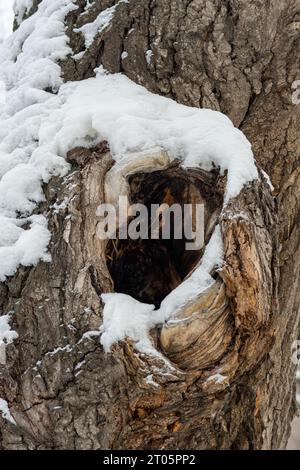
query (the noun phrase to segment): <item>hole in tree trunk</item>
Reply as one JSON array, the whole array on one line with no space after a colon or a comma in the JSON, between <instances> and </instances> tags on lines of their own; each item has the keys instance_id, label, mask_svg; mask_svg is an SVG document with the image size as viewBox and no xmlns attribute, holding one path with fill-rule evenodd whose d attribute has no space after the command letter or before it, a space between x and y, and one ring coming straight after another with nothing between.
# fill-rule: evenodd
<instances>
[{"instance_id":1,"label":"hole in tree trunk","mask_svg":"<svg viewBox=\"0 0 300 470\"><path fill-rule=\"evenodd\" d=\"M136 240L110 240L107 246L107 265L114 283L115 292L127 294L142 302L153 304L158 308L161 302L172 290L176 288L193 269L202 257L204 249L191 251L186 249L186 238L174 239L174 218L171 216L171 236L169 240L163 240L160 233L160 239ZM166 170L147 173L138 173L129 177L130 193L130 204L141 203L147 207L149 216L148 224L150 228L151 204L169 204L167 205L180 204L183 209L183 204L204 204L205 210L205 244L208 242L216 222L222 203L222 191L218 186L218 172L206 172L199 170L192 170L186 171L176 166Z\"/></svg>"}]
</instances>

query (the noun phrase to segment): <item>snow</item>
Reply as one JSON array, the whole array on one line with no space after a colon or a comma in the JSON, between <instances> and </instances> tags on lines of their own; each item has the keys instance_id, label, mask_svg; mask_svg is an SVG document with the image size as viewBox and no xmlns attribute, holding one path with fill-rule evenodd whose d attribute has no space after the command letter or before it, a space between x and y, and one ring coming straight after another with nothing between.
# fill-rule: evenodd
<instances>
[{"instance_id":1,"label":"snow","mask_svg":"<svg viewBox=\"0 0 300 470\"><path fill-rule=\"evenodd\" d=\"M139 342L149 342L148 335L149 330L154 326L152 313L153 314L155 307L154 305L144 304L125 294L103 294L102 299L105 304L103 322L101 329L101 342L106 352L110 351L112 345L116 342L123 340L127 336L137 343L136 346L139 350Z\"/></svg>"},{"instance_id":2,"label":"snow","mask_svg":"<svg viewBox=\"0 0 300 470\"><path fill-rule=\"evenodd\" d=\"M18 336L17 332L13 331L10 326L9 323L11 317L8 313L7 315L0 316L0 345L3 344L7 345L12 343L14 339L18 338Z\"/></svg>"},{"instance_id":3,"label":"snow","mask_svg":"<svg viewBox=\"0 0 300 470\"><path fill-rule=\"evenodd\" d=\"M269 186L272 192L273 190L274 192L274 188L275 189L273 185L270 177L265 171L261 169L261 171L267 182L267 183Z\"/></svg>"},{"instance_id":4,"label":"snow","mask_svg":"<svg viewBox=\"0 0 300 470\"><path fill-rule=\"evenodd\" d=\"M46 353L46 355L53 356L61 352L64 352L71 353L73 349L71 345L69 344L65 345L67 346L62 347L58 347L53 350Z\"/></svg>"},{"instance_id":5,"label":"snow","mask_svg":"<svg viewBox=\"0 0 300 470\"><path fill-rule=\"evenodd\" d=\"M221 384L226 381L228 380L227 376L225 376L219 373L218 373L211 376L207 379L207 382L211 382L212 381L216 383L214 384Z\"/></svg>"},{"instance_id":6,"label":"snow","mask_svg":"<svg viewBox=\"0 0 300 470\"><path fill-rule=\"evenodd\" d=\"M85 51L82 51L72 56L72 58L76 61L78 61L82 59L85 53Z\"/></svg>"},{"instance_id":7,"label":"snow","mask_svg":"<svg viewBox=\"0 0 300 470\"><path fill-rule=\"evenodd\" d=\"M168 152L172 159L179 158L185 167L199 167L210 170L215 166L220 167L222 174L228 169L228 182L225 197L225 202L237 195L246 183L258 177L250 143L241 131L235 128L230 120L221 113L207 109L193 108L181 105L170 99L153 94L121 74L108 75L100 67L96 77L62 86L59 94L68 96L59 113L53 113L59 131L52 134L63 154L75 145L85 145L102 139L108 141L112 154L116 161L132 153L150 151L159 146Z\"/></svg>"},{"instance_id":8,"label":"snow","mask_svg":"<svg viewBox=\"0 0 300 470\"><path fill-rule=\"evenodd\" d=\"M33 0L15 0L14 6L15 16L17 22L19 25L22 21L25 15L29 12L33 5Z\"/></svg>"},{"instance_id":9,"label":"snow","mask_svg":"<svg viewBox=\"0 0 300 470\"><path fill-rule=\"evenodd\" d=\"M74 369L76 371L80 369L85 363L86 361L84 360L82 361L77 363L77 364Z\"/></svg>"},{"instance_id":10,"label":"snow","mask_svg":"<svg viewBox=\"0 0 300 470\"><path fill-rule=\"evenodd\" d=\"M153 374L149 374L145 379L145 382L149 385L156 387L159 387L159 384L156 383L153 378Z\"/></svg>"},{"instance_id":11,"label":"snow","mask_svg":"<svg viewBox=\"0 0 300 470\"><path fill-rule=\"evenodd\" d=\"M9 410L8 404L7 401L1 398L0 399L0 413L2 414L3 418L15 425L16 425L16 423Z\"/></svg>"},{"instance_id":12,"label":"snow","mask_svg":"<svg viewBox=\"0 0 300 470\"><path fill-rule=\"evenodd\" d=\"M93 6L94 2L94 0L86 0L85 13L87 13L89 9Z\"/></svg>"},{"instance_id":13,"label":"snow","mask_svg":"<svg viewBox=\"0 0 300 470\"><path fill-rule=\"evenodd\" d=\"M0 43L4 40L12 33L13 21L14 17L13 8L13 4L14 0L0 0Z\"/></svg>"},{"instance_id":14,"label":"snow","mask_svg":"<svg viewBox=\"0 0 300 470\"><path fill-rule=\"evenodd\" d=\"M100 34L103 30L107 28L111 22L114 16L116 10L118 6L122 3L128 3L128 0L120 0L113 6L102 11L93 22L86 24L79 28L75 28L74 31L77 33L81 32L85 39L85 47L88 48L92 45L93 41L97 34Z\"/></svg>"},{"instance_id":15,"label":"snow","mask_svg":"<svg viewBox=\"0 0 300 470\"><path fill-rule=\"evenodd\" d=\"M193 108L181 105L170 99L153 94L121 74L109 75L100 67L96 72L96 77L78 82L63 83L59 61L72 54L65 31L64 20L67 14L77 7L72 0L42 0L36 13L22 23L15 33L8 38L0 48L0 67L1 99L4 105L0 110L0 282L15 273L19 265L36 265L39 260L50 261L47 249L51 235L48 230L46 214L38 212L38 206L44 199L42 184L48 182L53 175L64 177L70 169L65 159L68 150L79 145L89 147L102 140L108 141L112 155L117 163L137 154L145 154L159 148L167 153L171 159L179 159L183 167L198 167L208 170L218 166L223 174L227 171L227 185L225 195L225 204L239 193L244 185L259 177L250 144L242 132L234 127L231 121L223 114L207 109ZM213 284L210 271L222 263L222 241L219 227L217 227L205 252L202 262L189 278L163 300L160 309L155 310L154 306L142 304L130 297L120 294L106 294L101 341L107 352L113 343L129 336L140 350L154 353L148 332L152 327L170 320L183 305ZM95 21L78 29L85 37L86 47L90 46L96 34L108 26L118 5L129 0L121 0L112 7L101 12ZM20 19L31 6L30 0L17 0L16 10ZM146 56L150 61L151 51L145 51ZM60 210L56 206L51 210Z\"/></svg>"},{"instance_id":16,"label":"snow","mask_svg":"<svg viewBox=\"0 0 300 470\"><path fill-rule=\"evenodd\" d=\"M39 215L35 215L25 219L31 224L28 230L20 229L22 233L12 233L10 241L15 240L17 234L18 239L9 246L0 246L0 281L4 281L6 277L14 274L18 265L29 266L36 265L41 260L47 262L51 261L51 257L47 252L47 247L51 237L51 235L47 228L47 222L44 216ZM13 231L18 228L8 221L7 226Z\"/></svg>"},{"instance_id":17,"label":"snow","mask_svg":"<svg viewBox=\"0 0 300 470\"><path fill-rule=\"evenodd\" d=\"M91 340L96 337L99 337L100 334L98 330L92 330L90 331L89 331L83 334L82 338L79 341L79 343L85 340L86 339Z\"/></svg>"},{"instance_id":18,"label":"snow","mask_svg":"<svg viewBox=\"0 0 300 470\"><path fill-rule=\"evenodd\" d=\"M146 61L148 65L150 65L152 61L153 54L152 50L147 50L146 53Z\"/></svg>"},{"instance_id":19,"label":"snow","mask_svg":"<svg viewBox=\"0 0 300 470\"><path fill-rule=\"evenodd\" d=\"M11 318L10 314L0 316L0 364L5 364L6 362L6 347L7 345L12 343L14 339L18 337L18 333L11 329L9 322Z\"/></svg>"}]
</instances>

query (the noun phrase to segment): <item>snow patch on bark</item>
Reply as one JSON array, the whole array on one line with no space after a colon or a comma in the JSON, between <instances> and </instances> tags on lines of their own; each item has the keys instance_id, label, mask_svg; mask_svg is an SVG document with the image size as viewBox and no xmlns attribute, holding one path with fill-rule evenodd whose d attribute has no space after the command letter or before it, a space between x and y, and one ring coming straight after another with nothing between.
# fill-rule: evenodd
<instances>
[{"instance_id":1,"label":"snow patch on bark","mask_svg":"<svg viewBox=\"0 0 300 470\"><path fill-rule=\"evenodd\" d=\"M2 414L3 418L15 425L16 425L16 423L10 412L7 401L1 398L0 399L0 413Z\"/></svg>"},{"instance_id":2,"label":"snow patch on bark","mask_svg":"<svg viewBox=\"0 0 300 470\"><path fill-rule=\"evenodd\" d=\"M14 16L13 7L14 0L0 0L0 43L4 40L12 33Z\"/></svg>"},{"instance_id":3,"label":"snow patch on bark","mask_svg":"<svg viewBox=\"0 0 300 470\"><path fill-rule=\"evenodd\" d=\"M113 6L102 11L93 22L86 24L79 28L74 28L74 32L78 33L82 33L85 39L85 47L88 48L92 45L93 41L97 34L100 34L103 30L107 28L111 22L114 16L116 10L118 6L122 3L128 3L129 0L120 0Z\"/></svg>"},{"instance_id":4,"label":"snow patch on bark","mask_svg":"<svg viewBox=\"0 0 300 470\"><path fill-rule=\"evenodd\" d=\"M10 325L9 323L11 318L10 314L8 314L0 317L0 364L5 364L6 362L6 346L14 341L14 339L18 338L18 335L16 331L12 330Z\"/></svg>"},{"instance_id":5,"label":"snow patch on bark","mask_svg":"<svg viewBox=\"0 0 300 470\"><path fill-rule=\"evenodd\" d=\"M153 321L153 313L155 306L139 302L130 296L125 294L103 294L102 299L105 304L104 311L103 324L101 328L101 342L106 352L109 352L113 344L128 337L135 341L137 349L144 349L146 346L151 347L151 343L148 337L148 332L155 324Z\"/></svg>"},{"instance_id":6,"label":"snow patch on bark","mask_svg":"<svg viewBox=\"0 0 300 470\"><path fill-rule=\"evenodd\" d=\"M153 54L152 50L147 50L146 53L146 61L148 65L151 65L152 60L153 56Z\"/></svg>"}]
</instances>

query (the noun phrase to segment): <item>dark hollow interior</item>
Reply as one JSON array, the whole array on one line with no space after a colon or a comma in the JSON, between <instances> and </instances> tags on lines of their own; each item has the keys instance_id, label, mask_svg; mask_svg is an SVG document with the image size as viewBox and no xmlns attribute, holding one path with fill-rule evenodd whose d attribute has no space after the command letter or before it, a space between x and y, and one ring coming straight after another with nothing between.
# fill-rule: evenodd
<instances>
[{"instance_id":1,"label":"dark hollow interior","mask_svg":"<svg viewBox=\"0 0 300 470\"><path fill-rule=\"evenodd\" d=\"M142 302L153 304L158 308L162 300L175 288L179 285L195 266L203 254L203 249L195 251L186 250L186 239L174 240L174 221L171 216L171 240L160 239L156 240L122 240L118 239L109 241L107 248L107 263L110 274L114 282L114 288L115 292L127 294ZM205 202L205 226L207 223L211 213L221 206L222 198L215 185L216 176L208 172L209 178L199 171L192 175L181 168L172 168L167 170L148 173L140 173L130 177L129 181L131 192L131 203L144 203L150 211L150 205L166 203L170 205L177 203L181 204ZM207 232L206 237L210 236Z\"/></svg>"}]
</instances>

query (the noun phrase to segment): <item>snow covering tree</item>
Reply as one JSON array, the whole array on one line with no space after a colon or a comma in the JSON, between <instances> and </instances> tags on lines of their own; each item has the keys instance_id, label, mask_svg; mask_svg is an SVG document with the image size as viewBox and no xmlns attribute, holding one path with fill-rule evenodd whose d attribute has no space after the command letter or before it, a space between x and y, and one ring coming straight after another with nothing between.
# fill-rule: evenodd
<instances>
[{"instance_id":1,"label":"snow covering tree","mask_svg":"<svg viewBox=\"0 0 300 470\"><path fill-rule=\"evenodd\" d=\"M14 17L12 5L14 0L0 0L0 43L9 36L12 32L12 28Z\"/></svg>"},{"instance_id":2,"label":"snow covering tree","mask_svg":"<svg viewBox=\"0 0 300 470\"><path fill-rule=\"evenodd\" d=\"M299 190L300 108L293 99L293 85L300 73L299 1L141 0L15 0L15 32L0 49L0 77L2 84L0 141L0 447L4 449L285 449L295 411L295 365L291 359L292 345L299 332ZM117 203L118 195L128 195L133 202L170 202L189 203L205 202L205 249L187 253L180 242L118 240L106 243L97 236L97 209L102 202Z\"/></svg>"}]
</instances>

